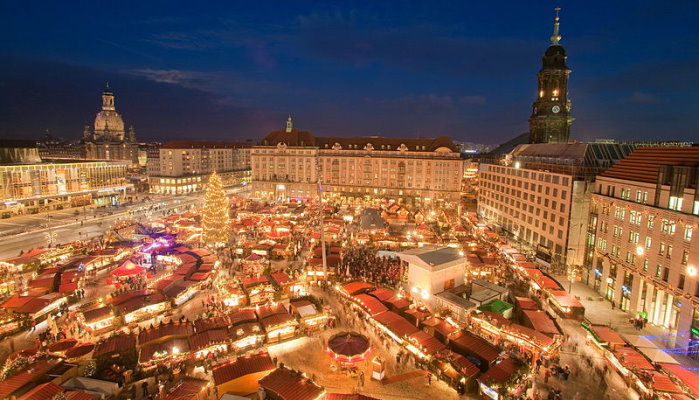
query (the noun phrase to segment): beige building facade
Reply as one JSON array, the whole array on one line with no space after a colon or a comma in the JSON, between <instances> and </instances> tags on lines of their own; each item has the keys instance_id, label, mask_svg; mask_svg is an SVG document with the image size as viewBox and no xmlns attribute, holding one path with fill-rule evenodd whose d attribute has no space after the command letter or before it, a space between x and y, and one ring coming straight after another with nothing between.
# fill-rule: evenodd
<instances>
[{"instance_id":1,"label":"beige building facade","mask_svg":"<svg viewBox=\"0 0 699 400\"><path fill-rule=\"evenodd\" d=\"M529 144L519 145L499 164L480 164L478 182L478 214L490 224L507 232L535 251L538 263L564 269L583 265L586 245L586 229L591 195L594 189L595 176L630 152L634 146L615 144L583 143L553 144Z\"/></svg>"},{"instance_id":2,"label":"beige building facade","mask_svg":"<svg viewBox=\"0 0 699 400\"><path fill-rule=\"evenodd\" d=\"M242 143L201 141L171 141L161 145L157 153L150 156L147 163L147 170L149 174L149 185L151 193L167 194L185 194L201 191L206 183L209 175L216 170L226 186L241 185L248 185L250 176L250 146Z\"/></svg>"},{"instance_id":3,"label":"beige building facade","mask_svg":"<svg viewBox=\"0 0 699 400\"><path fill-rule=\"evenodd\" d=\"M340 198L347 201L383 198L422 204L440 201L453 201L459 199L463 172L463 161L453 142L447 137L427 139L368 137L317 137L308 132L295 130L289 120L286 130L273 132L251 149L253 197L271 200L308 200L317 197L319 177L321 190L330 198Z\"/></svg>"},{"instance_id":4,"label":"beige building facade","mask_svg":"<svg viewBox=\"0 0 699 400\"><path fill-rule=\"evenodd\" d=\"M624 311L647 318L650 323L667 328L699 333L699 277L697 273L699 266L699 248L697 236L699 231L699 147L648 147L639 149L598 178L597 188L592 196L590 223L589 252L592 268L590 272L589 283L593 288ZM699 335L692 333L695 341Z\"/></svg>"}]
</instances>

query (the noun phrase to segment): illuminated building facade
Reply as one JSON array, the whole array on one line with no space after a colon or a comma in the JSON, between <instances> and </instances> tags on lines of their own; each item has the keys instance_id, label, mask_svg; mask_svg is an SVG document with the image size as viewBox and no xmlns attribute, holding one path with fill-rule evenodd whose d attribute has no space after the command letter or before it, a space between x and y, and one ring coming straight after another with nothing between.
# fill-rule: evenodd
<instances>
[{"instance_id":1,"label":"illuminated building facade","mask_svg":"<svg viewBox=\"0 0 699 400\"><path fill-rule=\"evenodd\" d=\"M586 236L586 226L591 194L593 190L595 176L632 151L635 146L626 144L588 143L573 143L569 144L526 144L517 146L500 164L480 164L479 179L478 214L490 224L509 233L526 245L535 250L540 263L553 266L574 265L583 265Z\"/></svg>"},{"instance_id":2,"label":"illuminated building facade","mask_svg":"<svg viewBox=\"0 0 699 400\"><path fill-rule=\"evenodd\" d=\"M290 118L285 130L272 132L251 150L253 197L274 200L285 200L290 199L305 200L316 198L319 176L322 189L330 197L338 197L346 201L369 199L391 199L412 203L429 203L441 200L450 201L459 199L463 174L463 161L455 144L447 137L428 138L344 137L317 137L309 132L293 129Z\"/></svg>"},{"instance_id":3,"label":"illuminated building facade","mask_svg":"<svg viewBox=\"0 0 699 400\"><path fill-rule=\"evenodd\" d=\"M33 214L50 209L61 209L95 204L100 205L117 204L133 186L126 182L127 169L130 163L126 161L92 161L50 160L40 161L35 142L28 142L23 145L16 141L12 143L0 142L0 147L6 150L11 146L16 154L19 149L24 156L12 162L0 162L0 214L4 217L20 214Z\"/></svg>"},{"instance_id":4,"label":"illuminated building facade","mask_svg":"<svg viewBox=\"0 0 699 400\"><path fill-rule=\"evenodd\" d=\"M150 193L173 194L183 194L201 191L206 183L210 174L215 170L221 178L225 186L241 185L249 183L250 177L250 149L249 144L229 142L197 141L171 141L161 145L157 154L149 154L148 165Z\"/></svg>"},{"instance_id":5,"label":"illuminated building facade","mask_svg":"<svg viewBox=\"0 0 699 400\"><path fill-rule=\"evenodd\" d=\"M598 177L592 200L589 226L588 257L593 268L590 272L589 285L622 310L647 318L650 323L680 331L692 331L693 340L699 339L699 277L696 272L699 267L699 248L698 243L699 227L699 147L642 147Z\"/></svg>"}]
</instances>

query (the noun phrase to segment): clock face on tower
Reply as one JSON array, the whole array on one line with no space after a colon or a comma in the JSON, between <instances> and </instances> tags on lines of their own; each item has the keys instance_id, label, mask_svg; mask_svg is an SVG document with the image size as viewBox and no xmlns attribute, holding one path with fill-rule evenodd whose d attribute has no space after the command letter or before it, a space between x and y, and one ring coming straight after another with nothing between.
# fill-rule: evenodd
<instances>
[{"instance_id":1,"label":"clock face on tower","mask_svg":"<svg viewBox=\"0 0 699 400\"><path fill-rule=\"evenodd\" d=\"M560 108L558 105L552 107L552 112L555 113L559 113L561 109Z\"/></svg>"}]
</instances>

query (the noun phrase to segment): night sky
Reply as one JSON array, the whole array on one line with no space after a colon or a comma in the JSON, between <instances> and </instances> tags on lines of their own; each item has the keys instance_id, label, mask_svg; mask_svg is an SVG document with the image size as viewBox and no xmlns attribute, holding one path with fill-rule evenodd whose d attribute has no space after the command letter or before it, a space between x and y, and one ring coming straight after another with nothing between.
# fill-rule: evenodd
<instances>
[{"instance_id":1,"label":"night sky","mask_svg":"<svg viewBox=\"0 0 699 400\"><path fill-rule=\"evenodd\" d=\"M620 140L698 140L699 127L699 1L522 1L489 2L461 1L331 1L307 2L221 1L218 6L207 2L108 1L71 2L3 1L0 5L0 29L3 39L0 55L0 137L39 138L46 129L65 139L79 139L84 123L92 121L100 105L100 94L107 80L116 95L116 107L141 141L189 138L228 140L261 139L269 130L283 128L287 114L292 113L296 128L327 136L377 135L410 137L448 135L457 140L497 144L525 132L536 90L536 75L551 35L554 6L561 6L561 31L572 74L569 88L573 114L572 139L612 138Z\"/></svg>"}]
</instances>

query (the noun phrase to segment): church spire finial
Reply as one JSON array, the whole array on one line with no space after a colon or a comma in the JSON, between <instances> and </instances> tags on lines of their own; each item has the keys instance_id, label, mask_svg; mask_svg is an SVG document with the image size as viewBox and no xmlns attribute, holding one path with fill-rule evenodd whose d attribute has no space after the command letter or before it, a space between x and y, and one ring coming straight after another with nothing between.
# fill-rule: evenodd
<instances>
[{"instance_id":1,"label":"church spire finial","mask_svg":"<svg viewBox=\"0 0 699 400\"><path fill-rule=\"evenodd\" d=\"M562 37L561 36L559 32L560 19L559 14L561 7L557 7L553 10L555 10L556 14L554 22L553 34L550 38L552 46L553 45L559 45L559 43Z\"/></svg>"},{"instance_id":2,"label":"church spire finial","mask_svg":"<svg viewBox=\"0 0 699 400\"><path fill-rule=\"evenodd\" d=\"M286 132L292 132L293 126L292 118L290 114L289 114L288 118L286 122Z\"/></svg>"}]
</instances>

